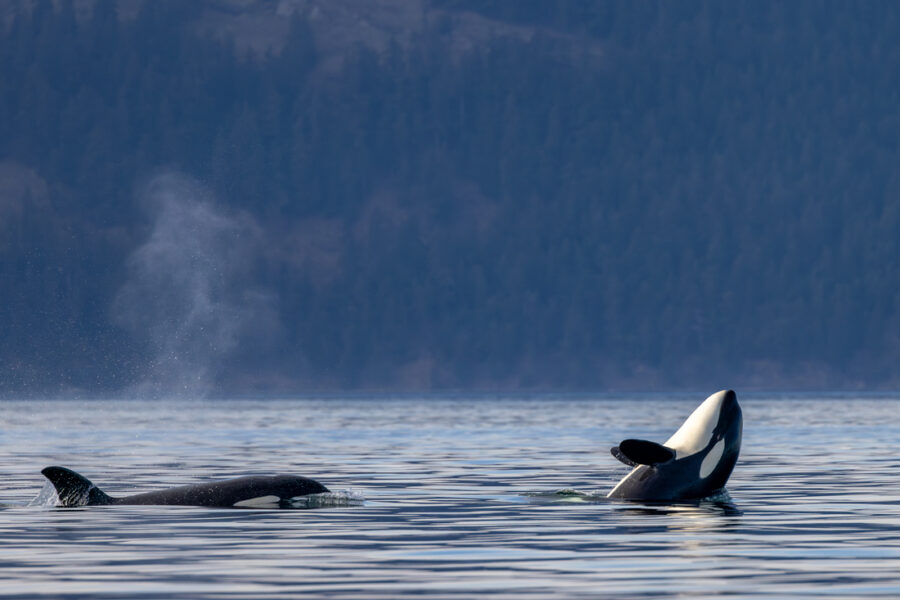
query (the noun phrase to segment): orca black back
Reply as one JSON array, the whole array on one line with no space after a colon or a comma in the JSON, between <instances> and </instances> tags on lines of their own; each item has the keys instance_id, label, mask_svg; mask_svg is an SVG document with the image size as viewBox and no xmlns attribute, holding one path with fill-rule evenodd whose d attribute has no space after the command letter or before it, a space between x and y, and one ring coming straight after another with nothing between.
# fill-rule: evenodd
<instances>
[{"instance_id":1,"label":"orca black back","mask_svg":"<svg viewBox=\"0 0 900 600\"><path fill-rule=\"evenodd\" d=\"M109 496L94 485L91 481L79 474L63 467L51 466L41 471L50 480L57 492L60 507L99 505L172 505L218 507L245 507L288 508L293 505L293 500L307 495L328 492L328 488L316 481L305 477L288 475L268 476L250 476L220 481L178 487L117 498Z\"/></svg>"}]
</instances>

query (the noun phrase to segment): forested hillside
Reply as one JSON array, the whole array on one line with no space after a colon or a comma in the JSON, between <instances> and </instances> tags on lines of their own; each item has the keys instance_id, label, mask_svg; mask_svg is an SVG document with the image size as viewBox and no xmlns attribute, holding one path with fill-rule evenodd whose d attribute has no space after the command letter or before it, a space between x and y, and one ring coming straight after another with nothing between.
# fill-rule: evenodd
<instances>
[{"instance_id":1,"label":"forested hillside","mask_svg":"<svg viewBox=\"0 0 900 600\"><path fill-rule=\"evenodd\" d=\"M274 393L319 390L571 390L703 388L890 388L900 384L900 62L900 5L884 2L508 2L437 0L423 4L422 29L380 49L359 43L328 59L314 12L283 14L285 35L279 47L257 54L204 27L204 2L151 1L126 18L113 0L87 5L64 0L18 10L0 36L0 390L9 393ZM461 38L475 22L497 34Z\"/></svg>"}]
</instances>

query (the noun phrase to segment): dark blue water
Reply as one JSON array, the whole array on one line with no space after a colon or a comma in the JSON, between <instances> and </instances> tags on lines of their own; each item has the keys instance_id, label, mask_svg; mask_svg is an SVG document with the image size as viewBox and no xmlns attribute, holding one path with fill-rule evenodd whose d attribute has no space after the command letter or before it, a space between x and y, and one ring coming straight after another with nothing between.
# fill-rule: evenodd
<instances>
[{"instance_id":1,"label":"dark blue water","mask_svg":"<svg viewBox=\"0 0 900 600\"><path fill-rule=\"evenodd\" d=\"M5 597L130 598L398 598L686 597L691 598L900 597L900 399L884 397L740 397L745 418L743 453L728 486L733 503L660 506L608 502L601 497L628 471L607 453L624 436L664 441L706 395L691 396L495 399L350 399L202 402L3 402L0 406L0 453L4 485L0 513L0 595ZM175 507L94 507L65 510L31 505L45 485L39 469L52 463L74 468L113 496L244 474L296 473L316 478L336 492L327 507L310 510L231 510ZM565 488L579 494L556 495Z\"/></svg>"}]
</instances>

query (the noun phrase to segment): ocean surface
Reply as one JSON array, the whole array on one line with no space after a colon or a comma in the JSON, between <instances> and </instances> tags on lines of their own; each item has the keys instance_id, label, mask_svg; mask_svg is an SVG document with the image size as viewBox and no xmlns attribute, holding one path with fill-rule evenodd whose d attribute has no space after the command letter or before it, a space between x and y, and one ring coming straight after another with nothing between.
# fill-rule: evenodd
<instances>
[{"instance_id":1,"label":"ocean surface","mask_svg":"<svg viewBox=\"0 0 900 600\"><path fill-rule=\"evenodd\" d=\"M607 501L604 494L629 470L610 456L609 448L628 436L665 441L706 395L377 398L334 398L251 401L0 401L0 596L14 598L551 598L900 598L900 397L740 395L744 416L743 449L728 486L732 501L662 506ZM178 507L113 507L53 508L40 470L49 464L71 467L114 496L240 475L291 473L317 478L334 492L312 509L255 510Z\"/></svg>"}]
</instances>

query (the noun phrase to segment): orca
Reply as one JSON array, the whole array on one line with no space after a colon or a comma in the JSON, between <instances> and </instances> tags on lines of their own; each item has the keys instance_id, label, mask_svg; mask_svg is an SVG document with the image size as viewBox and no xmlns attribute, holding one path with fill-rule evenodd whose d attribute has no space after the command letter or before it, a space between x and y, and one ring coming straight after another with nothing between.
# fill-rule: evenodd
<instances>
[{"instance_id":1,"label":"orca","mask_svg":"<svg viewBox=\"0 0 900 600\"><path fill-rule=\"evenodd\" d=\"M312 494L330 492L325 486L313 480L304 477L287 475L269 476L251 476L186 486L116 498L109 496L94 485L90 480L67 468L56 466L45 467L41 472L53 485L56 490L60 507L70 507L100 505L167 505L250 508L293 508L299 498Z\"/></svg>"},{"instance_id":2,"label":"orca","mask_svg":"<svg viewBox=\"0 0 900 600\"><path fill-rule=\"evenodd\" d=\"M627 439L611 449L613 456L634 469L609 492L608 498L659 502L702 499L717 495L722 491L738 459L742 434L742 413L734 391L724 390L711 395L695 410L675 433L663 444L645 440Z\"/></svg>"}]
</instances>

